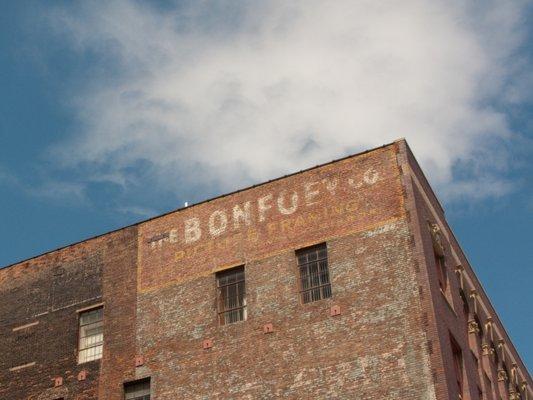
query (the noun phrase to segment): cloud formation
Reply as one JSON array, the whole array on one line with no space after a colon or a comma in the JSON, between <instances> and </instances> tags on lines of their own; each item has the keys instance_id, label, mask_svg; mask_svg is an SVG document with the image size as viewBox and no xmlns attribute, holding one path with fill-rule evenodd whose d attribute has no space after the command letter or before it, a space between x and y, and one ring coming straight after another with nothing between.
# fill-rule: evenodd
<instances>
[{"instance_id":1,"label":"cloud formation","mask_svg":"<svg viewBox=\"0 0 533 400\"><path fill-rule=\"evenodd\" d=\"M88 168L100 180L107 177L126 186L133 182L180 193L184 187L225 191L254 183L405 137L432 180L448 198L500 196L513 186L502 177L509 162L503 144L514 139L504 110L508 107L523 102L529 95L522 84L527 72L527 62L518 58L518 50L525 40L524 2L480 1L476 2L407 0L403 1L303 1L199 2L157 7L147 2L82 2L75 7L55 9L49 16L59 38L67 39L74 51L95 57L103 71L75 90L69 101L73 104L82 127L81 133L54 149L66 165Z\"/></svg>"}]
</instances>

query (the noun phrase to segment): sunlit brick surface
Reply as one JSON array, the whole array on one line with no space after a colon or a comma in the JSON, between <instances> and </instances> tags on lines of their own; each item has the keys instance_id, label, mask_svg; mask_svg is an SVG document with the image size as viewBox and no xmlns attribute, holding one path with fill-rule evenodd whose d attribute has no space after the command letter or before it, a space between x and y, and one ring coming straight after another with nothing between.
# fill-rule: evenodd
<instances>
[{"instance_id":1,"label":"sunlit brick surface","mask_svg":"<svg viewBox=\"0 0 533 400\"><path fill-rule=\"evenodd\" d=\"M124 399L124 383L130 389L142 386L142 396L160 400L201 399L457 399L459 394L450 345L450 334L464 357L463 400L478 400L480 390L486 399L516 399L508 384L524 394L532 383L445 221L443 211L404 141L389 145L221 197L39 256L0 270L0 399ZM461 294L485 313L477 315L505 344L495 350L505 352L509 378L502 385L498 380L504 365L481 343L487 336L470 334L472 311L464 312ZM446 292L441 294L434 255L435 237L428 229L429 223L439 226L448 276ZM103 308L103 333L96 322L89 337L78 319L94 306ZM102 359L89 361L79 344L93 348L103 335ZM237 283L228 280L223 270L242 266ZM481 378L491 380L491 393ZM54 384L59 376L63 384Z\"/></svg>"}]
</instances>

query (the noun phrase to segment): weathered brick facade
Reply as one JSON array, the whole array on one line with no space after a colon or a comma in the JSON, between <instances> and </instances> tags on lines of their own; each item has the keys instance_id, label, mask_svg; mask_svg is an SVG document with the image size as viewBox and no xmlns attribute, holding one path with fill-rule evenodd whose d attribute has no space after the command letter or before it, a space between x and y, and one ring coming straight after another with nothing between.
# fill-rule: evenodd
<instances>
[{"instance_id":1,"label":"weathered brick facade","mask_svg":"<svg viewBox=\"0 0 533 400\"><path fill-rule=\"evenodd\" d=\"M191 399L459 399L458 381L451 342L461 350L463 400L532 398L531 379L453 235L441 207L404 140L186 208L37 257L0 270L0 352L0 399L124 399L124 383L150 377L152 398L160 400ZM300 279L295 250L326 242L332 294L329 298L303 304L300 293ZM221 326L218 319L216 272L240 265L245 267L247 320ZM83 309L104 304L104 342L102 359L78 364L78 315ZM442 251L447 273L447 287L440 287L434 249ZM274 332L264 333L269 323ZM87 378L78 379L83 370Z\"/></svg>"}]
</instances>

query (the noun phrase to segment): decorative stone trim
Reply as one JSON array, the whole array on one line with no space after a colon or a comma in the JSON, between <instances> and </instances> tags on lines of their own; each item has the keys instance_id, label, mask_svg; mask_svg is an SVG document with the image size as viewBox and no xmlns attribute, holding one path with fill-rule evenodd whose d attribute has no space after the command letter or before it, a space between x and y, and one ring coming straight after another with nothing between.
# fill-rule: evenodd
<instances>
[{"instance_id":1,"label":"decorative stone trim","mask_svg":"<svg viewBox=\"0 0 533 400\"><path fill-rule=\"evenodd\" d=\"M528 400L528 395L527 380L526 382L525 380L521 382L520 388L524 394L524 399L527 400Z\"/></svg>"},{"instance_id":2,"label":"decorative stone trim","mask_svg":"<svg viewBox=\"0 0 533 400\"><path fill-rule=\"evenodd\" d=\"M8 369L11 371L15 371L29 367L36 365L36 362L32 362L25 364L16 366Z\"/></svg>"},{"instance_id":3,"label":"decorative stone trim","mask_svg":"<svg viewBox=\"0 0 533 400\"><path fill-rule=\"evenodd\" d=\"M467 296L471 301L472 311L474 315L479 315L478 310L481 306L481 313L485 318L479 321L473 320L468 320L467 324L468 334L480 333L483 327L483 344L481 345L482 355L495 357L492 360L496 361L496 355L498 358L498 363L497 368L507 364L515 359L512 355L512 345L509 346L501 337L500 332L502 328L487 312L487 308L484 307L483 300L480 296L478 291L472 286L472 280L466 270L460 264L455 267L455 272L457 273L460 280L464 279L465 287L461 286ZM497 370L497 380L501 382L508 382L509 400L532 400L531 391L523 377L528 375L527 370L524 374L520 367L513 361L513 368L509 374L502 368Z\"/></svg>"},{"instance_id":4,"label":"decorative stone trim","mask_svg":"<svg viewBox=\"0 0 533 400\"><path fill-rule=\"evenodd\" d=\"M429 222L430 233L432 238L433 247L436 254L440 257L444 257L445 253L444 251L444 247L442 243L442 233L440 228L438 224Z\"/></svg>"},{"instance_id":5,"label":"decorative stone trim","mask_svg":"<svg viewBox=\"0 0 533 400\"><path fill-rule=\"evenodd\" d=\"M478 325L476 321L474 320L470 320L468 323L468 333L471 334L475 334L479 333L480 330Z\"/></svg>"},{"instance_id":6,"label":"decorative stone trim","mask_svg":"<svg viewBox=\"0 0 533 400\"><path fill-rule=\"evenodd\" d=\"M38 324L39 324L39 321L35 321L21 326L15 327L11 330L14 332L25 329L29 328Z\"/></svg>"},{"instance_id":7,"label":"decorative stone trim","mask_svg":"<svg viewBox=\"0 0 533 400\"><path fill-rule=\"evenodd\" d=\"M497 372L498 377L498 381L506 381L508 378L506 371L502 369L499 369Z\"/></svg>"},{"instance_id":8,"label":"decorative stone trim","mask_svg":"<svg viewBox=\"0 0 533 400\"><path fill-rule=\"evenodd\" d=\"M511 370L511 374L512 382L518 384L518 367L516 363L513 363L512 366Z\"/></svg>"}]
</instances>

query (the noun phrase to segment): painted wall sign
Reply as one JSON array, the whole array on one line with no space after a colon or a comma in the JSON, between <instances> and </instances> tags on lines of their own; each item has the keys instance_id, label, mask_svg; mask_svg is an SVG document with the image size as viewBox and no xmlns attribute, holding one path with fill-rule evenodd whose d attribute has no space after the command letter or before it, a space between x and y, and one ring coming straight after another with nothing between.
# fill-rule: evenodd
<instances>
[{"instance_id":1,"label":"painted wall sign","mask_svg":"<svg viewBox=\"0 0 533 400\"><path fill-rule=\"evenodd\" d=\"M359 230L366 226L372 226L400 215L400 186L394 152L389 149L380 149L370 153L327 165L176 212L141 225L139 239L139 280L140 290L146 290L208 273L225 266L235 265L288 248L305 246L325 237L333 237Z\"/></svg>"}]
</instances>

